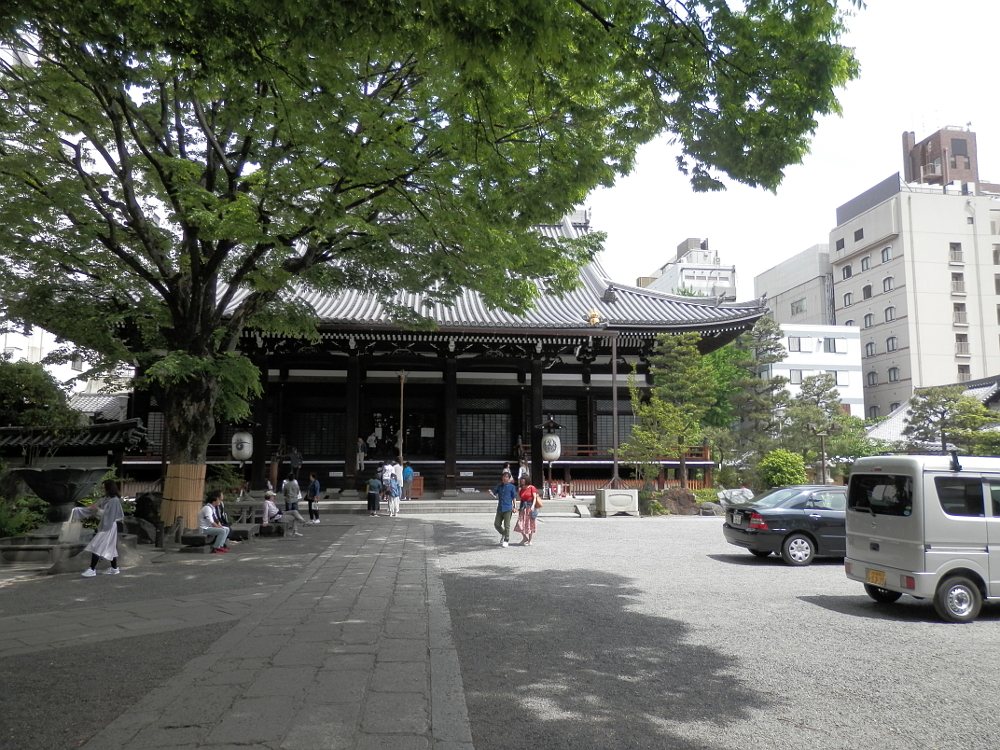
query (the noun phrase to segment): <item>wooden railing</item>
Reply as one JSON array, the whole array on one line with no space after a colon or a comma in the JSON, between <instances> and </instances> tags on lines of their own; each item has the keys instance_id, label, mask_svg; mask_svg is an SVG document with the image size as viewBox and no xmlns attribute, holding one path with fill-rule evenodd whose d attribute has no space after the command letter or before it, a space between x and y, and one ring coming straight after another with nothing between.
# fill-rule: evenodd
<instances>
[{"instance_id":1,"label":"wooden railing","mask_svg":"<svg viewBox=\"0 0 1000 750\"><path fill-rule=\"evenodd\" d=\"M593 495L599 489L608 488L609 480L584 479L580 480L575 479L563 486L563 492L568 496ZM641 489L644 483L640 480L623 480L619 479L619 487L629 489ZM706 483L702 480L688 480L688 488L692 490L705 489ZM658 490L670 487L680 487L680 480L666 480L663 487L657 487ZM552 489L555 494L559 483L553 482Z\"/></svg>"},{"instance_id":2,"label":"wooden railing","mask_svg":"<svg viewBox=\"0 0 1000 750\"><path fill-rule=\"evenodd\" d=\"M562 444L560 460L569 459L598 458L611 458L611 448L603 446L581 444L577 445ZM685 453L685 457L692 460L705 461L711 460L709 446L690 446ZM676 461L676 457L663 457L663 461ZM525 456L530 460L530 450Z\"/></svg>"}]
</instances>

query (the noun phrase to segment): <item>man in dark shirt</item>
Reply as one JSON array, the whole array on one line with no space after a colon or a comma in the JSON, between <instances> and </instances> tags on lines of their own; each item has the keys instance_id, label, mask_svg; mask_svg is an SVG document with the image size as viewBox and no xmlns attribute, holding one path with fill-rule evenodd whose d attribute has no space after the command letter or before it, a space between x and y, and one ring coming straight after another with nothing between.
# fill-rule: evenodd
<instances>
[{"instance_id":1,"label":"man in dark shirt","mask_svg":"<svg viewBox=\"0 0 1000 750\"><path fill-rule=\"evenodd\" d=\"M498 502L494 525L495 529L502 536L501 546L506 548L509 544L511 517L517 495L517 491L511 481L511 477L509 473L503 475L501 483L491 491L497 497Z\"/></svg>"}]
</instances>

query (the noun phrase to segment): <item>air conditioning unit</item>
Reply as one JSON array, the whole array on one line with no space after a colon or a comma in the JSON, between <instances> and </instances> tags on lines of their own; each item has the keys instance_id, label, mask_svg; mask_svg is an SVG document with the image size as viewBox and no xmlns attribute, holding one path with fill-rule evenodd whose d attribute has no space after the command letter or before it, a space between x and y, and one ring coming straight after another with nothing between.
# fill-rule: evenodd
<instances>
[{"instance_id":1,"label":"air conditioning unit","mask_svg":"<svg viewBox=\"0 0 1000 750\"><path fill-rule=\"evenodd\" d=\"M639 515L638 490L632 489L597 489L595 495L596 515L603 517L620 513L626 513Z\"/></svg>"}]
</instances>

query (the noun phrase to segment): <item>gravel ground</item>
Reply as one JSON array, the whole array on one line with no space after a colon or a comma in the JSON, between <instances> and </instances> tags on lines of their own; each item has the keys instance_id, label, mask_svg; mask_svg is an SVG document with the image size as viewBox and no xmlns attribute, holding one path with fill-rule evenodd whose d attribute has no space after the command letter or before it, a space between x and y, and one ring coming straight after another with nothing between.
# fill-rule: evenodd
<instances>
[{"instance_id":1,"label":"gravel ground","mask_svg":"<svg viewBox=\"0 0 1000 750\"><path fill-rule=\"evenodd\" d=\"M891 606L869 601L860 584L846 580L840 560L822 560L807 568L786 567L777 556L761 560L723 541L720 518L545 518L533 546L501 549L486 516L435 518L436 537L477 750L615 748L871 750L978 750L1000 746L1000 604L987 603L979 620L966 626L941 623L930 604L905 597Z\"/></svg>"}]
</instances>

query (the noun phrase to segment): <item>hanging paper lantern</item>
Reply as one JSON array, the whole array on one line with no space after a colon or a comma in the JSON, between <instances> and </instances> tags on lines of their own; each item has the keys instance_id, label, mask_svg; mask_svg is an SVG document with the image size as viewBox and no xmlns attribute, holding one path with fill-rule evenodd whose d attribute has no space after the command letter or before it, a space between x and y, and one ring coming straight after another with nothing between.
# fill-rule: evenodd
<instances>
[{"instance_id":1,"label":"hanging paper lantern","mask_svg":"<svg viewBox=\"0 0 1000 750\"><path fill-rule=\"evenodd\" d=\"M561 451L561 442L559 437L554 434L545 434L542 438L542 458L547 461L555 461L560 457Z\"/></svg>"},{"instance_id":2,"label":"hanging paper lantern","mask_svg":"<svg viewBox=\"0 0 1000 750\"><path fill-rule=\"evenodd\" d=\"M237 460L244 461L248 460L252 458L253 450L253 438L251 434L247 432L237 432L232 436L231 447L233 457Z\"/></svg>"}]
</instances>

